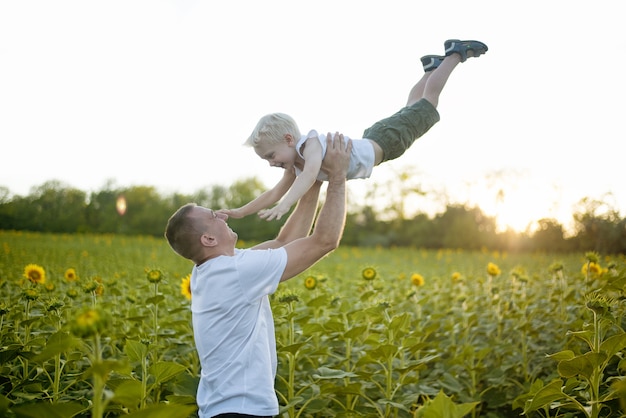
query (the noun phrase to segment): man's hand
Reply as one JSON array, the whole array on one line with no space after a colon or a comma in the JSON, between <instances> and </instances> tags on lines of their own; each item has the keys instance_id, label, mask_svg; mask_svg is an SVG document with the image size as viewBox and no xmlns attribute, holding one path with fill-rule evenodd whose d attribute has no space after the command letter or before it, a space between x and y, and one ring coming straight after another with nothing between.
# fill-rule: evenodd
<instances>
[{"instance_id":1,"label":"man's hand","mask_svg":"<svg viewBox=\"0 0 626 418\"><path fill-rule=\"evenodd\" d=\"M346 177L347 171L349 166L352 147L352 141L349 139L346 144L343 134L335 133L333 137L329 132L326 139L327 145L326 154L322 163L321 169L329 176L329 180L334 177Z\"/></svg>"}]
</instances>

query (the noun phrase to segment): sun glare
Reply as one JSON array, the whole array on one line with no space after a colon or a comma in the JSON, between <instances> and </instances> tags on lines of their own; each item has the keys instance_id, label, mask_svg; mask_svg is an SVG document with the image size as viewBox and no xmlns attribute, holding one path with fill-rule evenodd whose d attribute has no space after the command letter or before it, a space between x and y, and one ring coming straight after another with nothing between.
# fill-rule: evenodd
<instances>
[{"instance_id":1,"label":"sun glare","mask_svg":"<svg viewBox=\"0 0 626 418\"><path fill-rule=\"evenodd\" d=\"M117 198L116 205L116 209L119 215L122 216L125 214L127 207L126 201L125 197L122 195Z\"/></svg>"},{"instance_id":2,"label":"sun glare","mask_svg":"<svg viewBox=\"0 0 626 418\"><path fill-rule=\"evenodd\" d=\"M569 218L566 213L566 209L560 201L558 190L553 186L544 184L540 186L530 183L513 185L507 188L503 187L496 192L492 190L485 190L475 194L472 204L478 206L486 215L494 217L499 231L512 230L516 232L535 232L538 220L549 218L554 219L566 228Z\"/></svg>"}]
</instances>

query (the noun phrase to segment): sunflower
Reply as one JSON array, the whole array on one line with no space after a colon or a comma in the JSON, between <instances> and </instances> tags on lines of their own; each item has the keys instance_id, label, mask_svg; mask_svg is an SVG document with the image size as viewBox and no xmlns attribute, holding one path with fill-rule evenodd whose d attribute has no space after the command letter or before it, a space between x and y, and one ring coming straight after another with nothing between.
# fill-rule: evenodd
<instances>
[{"instance_id":1,"label":"sunflower","mask_svg":"<svg viewBox=\"0 0 626 418\"><path fill-rule=\"evenodd\" d=\"M304 282L305 289L312 290L316 288L317 284L317 280L316 278L312 276L307 276Z\"/></svg>"},{"instance_id":2,"label":"sunflower","mask_svg":"<svg viewBox=\"0 0 626 418\"><path fill-rule=\"evenodd\" d=\"M94 294L98 296L102 296L104 293L105 289L103 284L102 283L98 283L98 284L95 290L94 289Z\"/></svg>"},{"instance_id":3,"label":"sunflower","mask_svg":"<svg viewBox=\"0 0 626 418\"><path fill-rule=\"evenodd\" d=\"M41 266L34 264L28 264L24 270L24 275L27 279L33 283L38 284L44 284L46 279L45 274L45 270Z\"/></svg>"},{"instance_id":4,"label":"sunflower","mask_svg":"<svg viewBox=\"0 0 626 418\"><path fill-rule=\"evenodd\" d=\"M413 275L412 273L411 280L412 284L416 286L420 286L424 285L425 281L422 275L418 274L419 273L414 273Z\"/></svg>"},{"instance_id":5,"label":"sunflower","mask_svg":"<svg viewBox=\"0 0 626 418\"><path fill-rule=\"evenodd\" d=\"M39 291L35 288L28 288L23 290L22 295L26 300L32 301L37 300L39 297Z\"/></svg>"},{"instance_id":6,"label":"sunflower","mask_svg":"<svg viewBox=\"0 0 626 418\"><path fill-rule=\"evenodd\" d=\"M180 286L181 288L181 294L184 296L189 300L191 300L192 296L191 289L191 285L190 280L191 276L190 274L183 278L182 278Z\"/></svg>"},{"instance_id":7,"label":"sunflower","mask_svg":"<svg viewBox=\"0 0 626 418\"><path fill-rule=\"evenodd\" d=\"M290 303L299 301L299 296L295 293L291 291L287 290L278 296L278 301L281 303L289 304Z\"/></svg>"},{"instance_id":8,"label":"sunflower","mask_svg":"<svg viewBox=\"0 0 626 418\"><path fill-rule=\"evenodd\" d=\"M550 272L555 273L562 271L564 268L563 264L558 262L556 262L551 265L550 264L549 270Z\"/></svg>"},{"instance_id":9,"label":"sunflower","mask_svg":"<svg viewBox=\"0 0 626 418\"><path fill-rule=\"evenodd\" d=\"M87 293L95 292L98 287L99 283L93 279L83 285L82 287L84 292Z\"/></svg>"},{"instance_id":10,"label":"sunflower","mask_svg":"<svg viewBox=\"0 0 626 418\"><path fill-rule=\"evenodd\" d=\"M368 267L362 270L362 275L363 279L370 281L374 279L376 277L377 273L375 269L371 267Z\"/></svg>"},{"instance_id":11,"label":"sunflower","mask_svg":"<svg viewBox=\"0 0 626 418\"><path fill-rule=\"evenodd\" d=\"M583 266L581 270L582 273L586 275L588 273L593 276L598 276L602 274L603 270L601 266L596 262L588 262L583 265Z\"/></svg>"},{"instance_id":12,"label":"sunflower","mask_svg":"<svg viewBox=\"0 0 626 418\"><path fill-rule=\"evenodd\" d=\"M162 272L160 270L156 269L150 269L152 270L148 270L146 275L149 282L152 283L158 283L162 280L163 276Z\"/></svg>"},{"instance_id":13,"label":"sunflower","mask_svg":"<svg viewBox=\"0 0 626 418\"><path fill-rule=\"evenodd\" d=\"M497 276L501 274L501 271L499 267L495 264L491 262L489 262L487 268L487 273L491 276Z\"/></svg>"},{"instance_id":14,"label":"sunflower","mask_svg":"<svg viewBox=\"0 0 626 418\"><path fill-rule=\"evenodd\" d=\"M78 280L78 277L76 272L74 268L68 268L65 272L64 276L66 281L69 282L73 282Z\"/></svg>"},{"instance_id":15,"label":"sunflower","mask_svg":"<svg viewBox=\"0 0 626 418\"><path fill-rule=\"evenodd\" d=\"M89 337L101 332L108 326L109 319L103 311L92 309L87 309L77 316L71 326L71 330L73 334L79 337Z\"/></svg>"}]
</instances>

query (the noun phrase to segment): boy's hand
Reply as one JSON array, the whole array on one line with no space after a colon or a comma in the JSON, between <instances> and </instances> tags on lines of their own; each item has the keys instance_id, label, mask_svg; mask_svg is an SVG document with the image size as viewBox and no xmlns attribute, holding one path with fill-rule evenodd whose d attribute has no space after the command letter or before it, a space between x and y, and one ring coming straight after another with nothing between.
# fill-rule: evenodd
<instances>
[{"instance_id":1,"label":"boy's hand","mask_svg":"<svg viewBox=\"0 0 626 418\"><path fill-rule=\"evenodd\" d=\"M265 209L258 212L259 217L267 221L276 220L280 220L282 216L288 212L290 208L289 207L285 207L279 203L279 204L274 207L269 209Z\"/></svg>"},{"instance_id":2,"label":"boy's hand","mask_svg":"<svg viewBox=\"0 0 626 418\"><path fill-rule=\"evenodd\" d=\"M236 209L221 209L214 211L218 214L226 214L229 218L238 219L243 218L245 215L238 208Z\"/></svg>"},{"instance_id":3,"label":"boy's hand","mask_svg":"<svg viewBox=\"0 0 626 418\"><path fill-rule=\"evenodd\" d=\"M350 157L352 146L352 141L350 138L347 143L345 142L343 134L335 133L333 138L329 132L326 139L327 143L327 149L326 154L323 160L321 170L328 174L330 180L334 176L341 176L345 177L347 173L350 161Z\"/></svg>"}]
</instances>

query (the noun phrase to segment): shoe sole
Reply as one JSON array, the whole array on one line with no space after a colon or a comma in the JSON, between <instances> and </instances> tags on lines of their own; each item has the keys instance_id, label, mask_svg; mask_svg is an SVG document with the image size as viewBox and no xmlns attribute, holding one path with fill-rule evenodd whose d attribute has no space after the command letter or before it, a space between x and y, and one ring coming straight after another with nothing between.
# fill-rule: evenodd
<instances>
[{"instance_id":1,"label":"shoe sole","mask_svg":"<svg viewBox=\"0 0 626 418\"><path fill-rule=\"evenodd\" d=\"M487 45L482 42L474 40L468 40L450 39L444 42L445 54L447 57L453 53L459 53L461 56L461 62L465 62L467 58L467 50L472 50L476 54L472 57L478 57L488 51ZM471 44L476 44L475 47L466 48L457 51L457 45L462 45L464 44L470 44L467 46L472 46Z\"/></svg>"}]
</instances>

